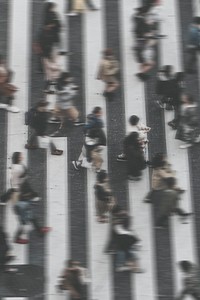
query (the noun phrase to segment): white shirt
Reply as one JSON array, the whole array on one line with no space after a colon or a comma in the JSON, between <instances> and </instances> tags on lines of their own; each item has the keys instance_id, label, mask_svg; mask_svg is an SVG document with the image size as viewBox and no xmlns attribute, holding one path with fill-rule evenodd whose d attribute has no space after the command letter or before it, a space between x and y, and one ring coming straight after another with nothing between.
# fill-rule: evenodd
<instances>
[{"instance_id":1,"label":"white shirt","mask_svg":"<svg viewBox=\"0 0 200 300\"><path fill-rule=\"evenodd\" d=\"M25 170L24 166L21 164L13 164L11 170L11 187L16 189L18 190L23 182L25 181L26 177L22 177L22 178L20 177L24 174Z\"/></svg>"}]
</instances>

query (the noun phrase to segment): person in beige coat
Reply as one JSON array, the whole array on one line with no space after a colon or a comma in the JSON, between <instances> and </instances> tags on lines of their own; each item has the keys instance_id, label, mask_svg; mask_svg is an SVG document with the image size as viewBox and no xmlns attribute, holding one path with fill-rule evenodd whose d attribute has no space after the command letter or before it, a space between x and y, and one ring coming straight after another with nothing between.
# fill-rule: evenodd
<instances>
[{"instance_id":1,"label":"person in beige coat","mask_svg":"<svg viewBox=\"0 0 200 300\"><path fill-rule=\"evenodd\" d=\"M175 171L171 168L171 166L167 160L167 158L165 154L161 153L157 153L154 157L152 161L152 165L153 169L152 176L151 185L152 189L147 195L144 200L144 202L151 202L153 194L157 191L161 191L166 189L167 188L166 179L169 178L175 178L176 180L176 175ZM180 194L184 192L185 191L181 189L175 184L173 188L175 190Z\"/></svg>"},{"instance_id":2,"label":"person in beige coat","mask_svg":"<svg viewBox=\"0 0 200 300\"><path fill-rule=\"evenodd\" d=\"M113 93L119 87L119 83L116 77L119 71L119 63L115 57L112 49L107 49L103 51L103 57L100 63L98 71L97 78L98 80L102 80L106 85L104 93L104 95L108 93Z\"/></svg>"}]
</instances>

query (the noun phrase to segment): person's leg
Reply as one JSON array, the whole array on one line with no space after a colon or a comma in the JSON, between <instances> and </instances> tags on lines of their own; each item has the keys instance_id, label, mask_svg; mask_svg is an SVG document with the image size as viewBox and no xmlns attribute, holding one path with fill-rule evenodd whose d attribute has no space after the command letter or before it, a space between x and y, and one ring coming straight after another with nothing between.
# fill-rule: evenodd
<instances>
[{"instance_id":1,"label":"person's leg","mask_svg":"<svg viewBox=\"0 0 200 300\"><path fill-rule=\"evenodd\" d=\"M34 217L29 221L33 224L34 228L40 237L44 236L44 234L49 232L51 229L50 227L44 227L40 226L39 222L38 222L37 218Z\"/></svg>"},{"instance_id":2,"label":"person's leg","mask_svg":"<svg viewBox=\"0 0 200 300\"><path fill-rule=\"evenodd\" d=\"M125 262L125 255L124 251L121 251L117 250L116 257L116 267L119 268L124 266Z\"/></svg>"},{"instance_id":3,"label":"person's leg","mask_svg":"<svg viewBox=\"0 0 200 300\"><path fill-rule=\"evenodd\" d=\"M156 226L159 227L165 227L167 223L168 219L168 215L166 214L161 214L163 215L159 216L156 222Z\"/></svg>"},{"instance_id":4,"label":"person's leg","mask_svg":"<svg viewBox=\"0 0 200 300\"><path fill-rule=\"evenodd\" d=\"M195 70L195 68L197 60L197 54L196 49L190 49L188 55L188 59L187 66L186 68L188 72L194 72Z\"/></svg>"},{"instance_id":5,"label":"person's leg","mask_svg":"<svg viewBox=\"0 0 200 300\"><path fill-rule=\"evenodd\" d=\"M94 149L91 153L92 160L92 164L93 168L97 171L101 170L101 168L103 161L102 157L102 153L101 151L97 151L97 149Z\"/></svg>"},{"instance_id":6,"label":"person's leg","mask_svg":"<svg viewBox=\"0 0 200 300\"><path fill-rule=\"evenodd\" d=\"M63 154L63 150L58 150L55 145L52 141L50 141L49 146L50 146L50 150L52 155L62 155Z\"/></svg>"},{"instance_id":7,"label":"person's leg","mask_svg":"<svg viewBox=\"0 0 200 300\"><path fill-rule=\"evenodd\" d=\"M38 148L38 140L36 132L33 128L30 127L29 133L29 137L28 138L26 147L29 148Z\"/></svg>"}]
</instances>

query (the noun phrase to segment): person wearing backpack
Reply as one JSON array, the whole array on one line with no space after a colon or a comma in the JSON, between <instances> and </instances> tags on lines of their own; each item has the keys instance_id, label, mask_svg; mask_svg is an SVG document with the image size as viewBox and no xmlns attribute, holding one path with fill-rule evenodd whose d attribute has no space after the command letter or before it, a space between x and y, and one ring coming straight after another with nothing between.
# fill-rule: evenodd
<instances>
[{"instance_id":1,"label":"person wearing backpack","mask_svg":"<svg viewBox=\"0 0 200 300\"><path fill-rule=\"evenodd\" d=\"M42 101L37 104L35 108L29 109L31 110L27 113L25 123L26 121L26 125L29 125L31 129L31 132L26 145L25 144L25 148L30 150L37 149L39 148L38 141L38 137L44 137L47 127L48 115L46 107L47 107L48 103L49 102L43 101ZM50 146L51 154L54 155L62 155L63 151L62 150L58 150L55 145L51 140L49 144Z\"/></svg>"}]
</instances>

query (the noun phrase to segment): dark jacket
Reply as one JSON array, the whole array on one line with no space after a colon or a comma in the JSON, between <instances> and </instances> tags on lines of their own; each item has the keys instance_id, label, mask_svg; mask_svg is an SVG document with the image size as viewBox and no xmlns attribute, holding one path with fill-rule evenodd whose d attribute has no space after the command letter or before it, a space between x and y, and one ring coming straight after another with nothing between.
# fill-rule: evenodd
<instances>
[{"instance_id":1,"label":"dark jacket","mask_svg":"<svg viewBox=\"0 0 200 300\"><path fill-rule=\"evenodd\" d=\"M96 115L94 114L91 114L87 115L87 122L85 126L85 132L86 132L91 129L95 128L96 129L102 129L104 126L103 120L100 118L96 117Z\"/></svg>"}]
</instances>

